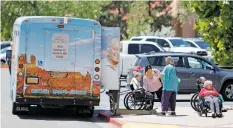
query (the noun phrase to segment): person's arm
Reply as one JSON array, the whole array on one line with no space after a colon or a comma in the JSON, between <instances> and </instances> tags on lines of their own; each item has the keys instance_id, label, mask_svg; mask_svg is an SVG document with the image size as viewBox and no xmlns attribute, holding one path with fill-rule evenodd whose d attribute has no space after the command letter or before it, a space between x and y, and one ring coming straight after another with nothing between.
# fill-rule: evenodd
<instances>
[{"instance_id":1,"label":"person's arm","mask_svg":"<svg viewBox=\"0 0 233 128\"><path fill-rule=\"evenodd\" d=\"M159 80L162 76L162 74L160 73L158 74L153 76L153 83Z\"/></svg>"},{"instance_id":2,"label":"person's arm","mask_svg":"<svg viewBox=\"0 0 233 128\"><path fill-rule=\"evenodd\" d=\"M202 88L198 95L201 97L204 97L205 95L206 89L204 88Z\"/></svg>"},{"instance_id":3,"label":"person's arm","mask_svg":"<svg viewBox=\"0 0 233 128\"><path fill-rule=\"evenodd\" d=\"M148 80L145 76L143 79L143 87L147 92L148 90Z\"/></svg>"},{"instance_id":4,"label":"person's arm","mask_svg":"<svg viewBox=\"0 0 233 128\"><path fill-rule=\"evenodd\" d=\"M213 90L217 97L218 96L220 95L217 90L213 87Z\"/></svg>"},{"instance_id":5,"label":"person's arm","mask_svg":"<svg viewBox=\"0 0 233 128\"><path fill-rule=\"evenodd\" d=\"M157 69L155 69L153 70L155 74L159 75L161 72Z\"/></svg>"},{"instance_id":6,"label":"person's arm","mask_svg":"<svg viewBox=\"0 0 233 128\"><path fill-rule=\"evenodd\" d=\"M162 75L162 80L165 84L169 79L171 70L171 67L170 66L166 66L163 70Z\"/></svg>"}]
</instances>

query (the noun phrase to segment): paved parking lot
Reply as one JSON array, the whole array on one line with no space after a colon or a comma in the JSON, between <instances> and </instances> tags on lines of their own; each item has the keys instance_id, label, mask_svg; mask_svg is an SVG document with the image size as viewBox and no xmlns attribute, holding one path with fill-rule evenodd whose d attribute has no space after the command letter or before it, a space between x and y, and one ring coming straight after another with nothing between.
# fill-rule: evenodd
<instances>
[{"instance_id":1,"label":"paved parking lot","mask_svg":"<svg viewBox=\"0 0 233 128\"><path fill-rule=\"evenodd\" d=\"M75 126L83 128L110 128L114 126L106 122L98 117L99 112L105 110L109 110L109 100L105 93L101 93L101 99L100 106L97 106L96 109L95 114L93 118L89 118L77 117L72 110L64 110L58 109L54 110L48 109L50 110L45 110L39 113L33 113L29 115L19 116L15 116L11 114L11 105L9 84L10 84L9 75L8 69L1 69L1 114L2 128L7 128L24 127L29 128L27 127L39 128L43 127L44 128L49 128L53 127L60 128L66 128L70 126L74 127ZM185 108L189 107L190 108L190 103L188 102L177 102L177 107L181 108ZM178 95L178 99L186 99L186 100L191 98L191 95ZM120 104L120 108L124 108L123 101L124 95L121 96ZM227 102L223 104L227 106L232 105L232 103L233 102ZM159 103L155 103L156 108L157 107L161 107ZM123 87L120 91L123 91L127 89ZM123 81L123 85L125 84ZM190 110L192 111L192 109L189 109ZM226 117L229 118L231 117Z\"/></svg>"}]
</instances>

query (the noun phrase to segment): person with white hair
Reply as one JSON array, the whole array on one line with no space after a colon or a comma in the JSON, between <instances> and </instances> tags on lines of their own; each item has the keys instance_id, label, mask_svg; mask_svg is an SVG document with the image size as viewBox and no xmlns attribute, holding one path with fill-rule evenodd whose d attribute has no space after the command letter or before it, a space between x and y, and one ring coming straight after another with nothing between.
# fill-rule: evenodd
<instances>
[{"instance_id":1,"label":"person with white hair","mask_svg":"<svg viewBox=\"0 0 233 128\"><path fill-rule=\"evenodd\" d=\"M215 118L216 118L216 116L220 118L222 117L222 113L220 111L219 98L220 94L218 92L213 86L213 85L212 81L207 80L207 81L204 82L204 88L202 88L199 94L199 97L204 97L205 101L205 102L209 102L210 108L212 113L212 117Z\"/></svg>"},{"instance_id":2,"label":"person with white hair","mask_svg":"<svg viewBox=\"0 0 233 128\"><path fill-rule=\"evenodd\" d=\"M166 65L162 72L162 81L163 85L161 103L162 110L161 115L166 115L166 111L167 113L170 106L171 111L170 115L176 115L175 111L176 105L176 95L178 91L178 86L180 81L181 80L177 77L176 72L174 65L174 62L172 58L173 57L167 57L166 60Z\"/></svg>"},{"instance_id":3,"label":"person with white hair","mask_svg":"<svg viewBox=\"0 0 233 128\"><path fill-rule=\"evenodd\" d=\"M121 46L119 42L120 42L118 38L113 38L111 41L110 46L108 46L107 53L107 58L109 62L111 67L115 70L116 67L119 62L120 58L120 52Z\"/></svg>"},{"instance_id":4,"label":"person with white hair","mask_svg":"<svg viewBox=\"0 0 233 128\"><path fill-rule=\"evenodd\" d=\"M137 72L134 74L134 78L131 80L130 85L131 90L137 90L141 88L142 88L140 84L141 79L142 75L141 73Z\"/></svg>"},{"instance_id":5,"label":"person with white hair","mask_svg":"<svg viewBox=\"0 0 233 128\"><path fill-rule=\"evenodd\" d=\"M102 79L102 84L105 85L106 88L111 88L113 90L118 90L119 87L115 86L112 86L112 83L116 84L119 83L119 76L115 75L112 76L111 74L118 74L119 72L118 63L119 65L120 57L120 47L121 49L120 40L117 38L112 38L108 40L105 45L106 49L105 49L101 51L105 54L102 55L102 63L101 61L102 68L101 73L103 77L111 77L111 79ZM108 75L109 73L110 75L110 76Z\"/></svg>"}]
</instances>

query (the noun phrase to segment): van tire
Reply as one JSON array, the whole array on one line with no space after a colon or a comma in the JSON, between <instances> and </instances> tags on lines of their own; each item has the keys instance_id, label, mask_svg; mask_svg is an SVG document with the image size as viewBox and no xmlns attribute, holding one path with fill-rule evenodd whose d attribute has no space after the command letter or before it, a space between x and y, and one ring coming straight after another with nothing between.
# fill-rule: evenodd
<instances>
[{"instance_id":1,"label":"van tire","mask_svg":"<svg viewBox=\"0 0 233 128\"><path fill-rule=\"evenodd\" d=\"M19 115L19 111L16 110L16 109L18 105L14 102L12 104L12 114L15 115Z\"/></svg>"},{"instance_id":2,"label":"van tire","mask_svg":"<svg viewBox=\"0 0 233 128\"><path fill-rule=\"evenodd\" d=\"M91 107L90 109L90 113L87 114L87 117L91 117L89 118L93 117L94 113L94 107Z\"/></svg>"},{"instance_id":3,"label":"van tire","mask_svg":"<svg viewBox=\"0 0 233 128\"><path fill-rule=\"evenodd\" d=\"M2 60L1 61L1 66L5 65L6 61Z\"/></svg>"},{"instance_id":4,"label":"van tire","mask_svg":"<svg viewBox=\"0 0 233 128\"><path fill-rule=\"evenodd\" d=\"M233 85L233 82L231 81L229 82L228 82L225 84L224 85L222 89L221 88L221 93L224 99L224 100L229 101L233 101L233 98L231 99L227 97L226 90L229 86Z\"/></svg>"}]
</instances>

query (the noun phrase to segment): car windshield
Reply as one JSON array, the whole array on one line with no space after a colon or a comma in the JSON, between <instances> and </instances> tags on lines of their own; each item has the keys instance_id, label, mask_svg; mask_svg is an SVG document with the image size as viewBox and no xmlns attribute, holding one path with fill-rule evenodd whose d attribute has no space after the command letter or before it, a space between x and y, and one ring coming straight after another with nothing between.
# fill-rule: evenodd
<instances>
[{"instance_id":1,"label":"car windshield","mask_svg":"<svg viewBox=\"0 0 233 128\"><path fill-rule=\"evenodd\" d=\"M2 54L7 53L5 52L11 48L9 47L5 47L7 48L1 49L0 53Z\"/></svg>"},{"instance_id":2,"label":"car windshield","mask_svg":"<svg viewBox=\"0 0 233 128\"><path fill-rule=\"evenodd\" d=\"M200 48L204 49L208 49L208 47L210 47L209 43L202 41L195 41L195 42Z\"/></svg>"},{"instance_id":3,"label":"car windshield","mask_svg":"<svg viewBox=\"0 0 233 128\"><path fill-rule=\"evenodd\" d=\"M172 44L174 47L190 47L190 45L186 42L181 39L169 39L169 40Z\"/></svg>"}]
</instances>

